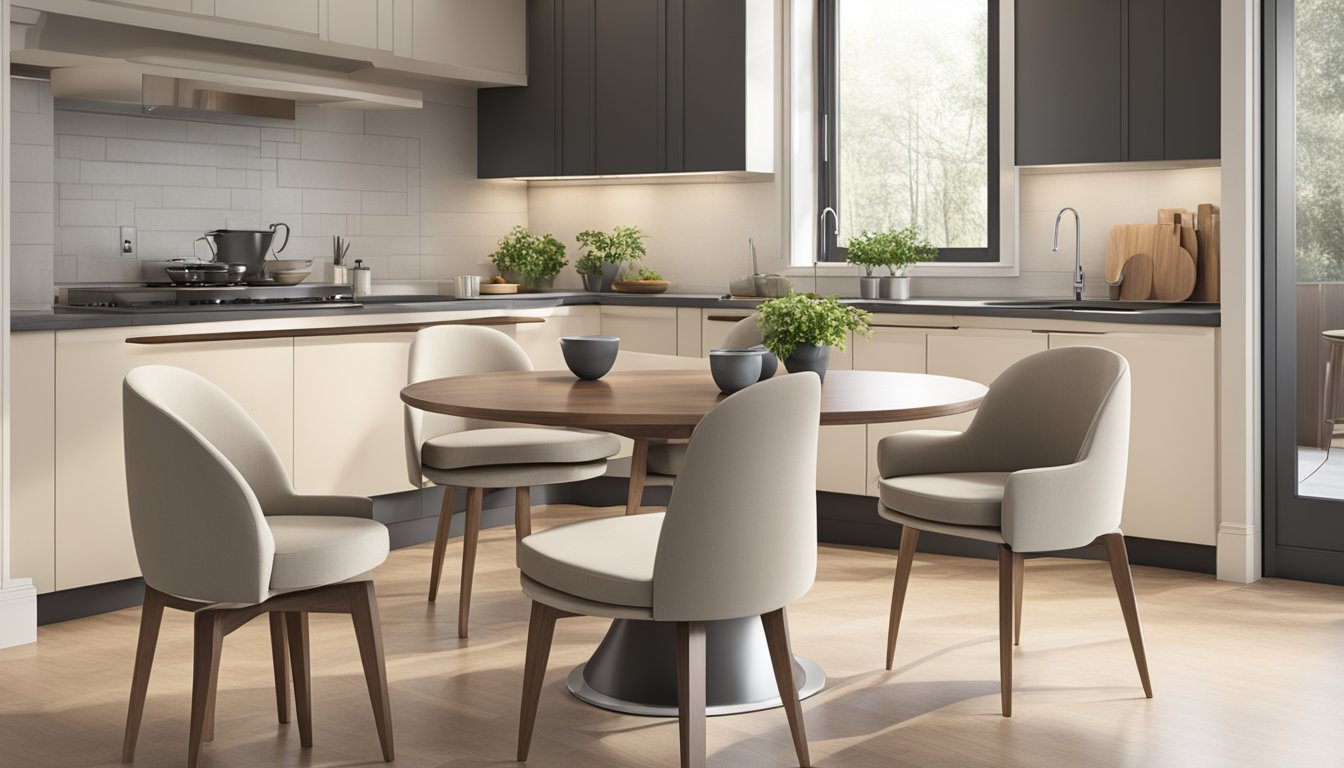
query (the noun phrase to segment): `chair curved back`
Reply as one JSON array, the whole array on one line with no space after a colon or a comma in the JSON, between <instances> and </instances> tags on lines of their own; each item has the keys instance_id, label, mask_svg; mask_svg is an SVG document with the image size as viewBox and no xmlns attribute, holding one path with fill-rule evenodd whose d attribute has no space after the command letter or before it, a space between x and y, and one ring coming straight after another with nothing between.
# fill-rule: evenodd
<instances>
[{"instance_id":1,"label":"chair curved back","mask_svg":"<svg viewBox=\"0 0 1344 768\"><path fill-rule=\"evenodd\" d=\"M211 382L190 371L159 365L135 368L123 382L123 416L128 497L136 553L146 583L161 592L208 602L257 603L267 599L275 546L262 512L268 501L293 494L292 486L279 457L265 435L239 404Z\"/></svg>"},{"instance_id":2,"label":"chair curved back","mask_svg":"<svg viewBox=\"0 0 1344 768\"><path fill-rule=\"evenodd\" d=\"M531 361L520 345L506 334L493 328L477 326L452 326L444 325L421 329L416 333L411 345L408 369L408 385L431 379L485 373L534 370ZM496 425L492 422L431 413L405 406L405 434L408 477L413 485L420 487L424 481L421 468L421 448L426 441L446 434Z\"/></svg>"},{"instance_id":3,"label":"chair curved back","mask_svg":"<svg viewBox=\"0 0 1344 768\"><path fill-rule=\"evenodd\" d=\"M758 324L759 313L753 313L734 324L725 337L722 348L729 349L746 349L763 343L763 335Z\"/></svg>"},{"instance_id":4,"label":"chair curved back","mask_svg":"<svg viewBox=\"0 0 1344 768\"><path fill-rule=\"evenodd\" d=\"M817 551L815 477L820 408L820 380L805 372L761 382L731 396L706 415L692 435L682 469L668 505L655 559L653 579L653 618L660 621L702 621L753 616L776 610L806 593L814 581Z\"/></svg>"}]
</instances>

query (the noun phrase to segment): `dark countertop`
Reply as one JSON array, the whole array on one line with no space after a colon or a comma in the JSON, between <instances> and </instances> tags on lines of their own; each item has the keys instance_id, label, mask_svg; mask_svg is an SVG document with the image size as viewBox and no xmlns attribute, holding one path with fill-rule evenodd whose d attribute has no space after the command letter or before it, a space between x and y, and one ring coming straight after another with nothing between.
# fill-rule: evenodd
<instances>
[{"instance_id":1,"label":"dark countertop","mask_svg":"<svg viewBox=\"0 0 1344 768\"><path fill-rule=\"evenodd\" d=\"M365 297L363 307L279 309L179 310L23 310L11 312L11 331L66 330L284 318L287 314L304 317L366 317L373 321L395 322L391 315L419 312L461 311L486 309L519 310L572 305L650 306L734 309L753 309L758 300L728 300L719 295L676 293L649 295L571 292L553 292L460 300L450 297L421 295ZM879 314L962 315L1120 323L1217 327L1220 323L1219 304L1177 304L1088 301L1076 303L1066 299L915 299L906 301L845 299L846 303Z\"/></svg>"}]
</instances>

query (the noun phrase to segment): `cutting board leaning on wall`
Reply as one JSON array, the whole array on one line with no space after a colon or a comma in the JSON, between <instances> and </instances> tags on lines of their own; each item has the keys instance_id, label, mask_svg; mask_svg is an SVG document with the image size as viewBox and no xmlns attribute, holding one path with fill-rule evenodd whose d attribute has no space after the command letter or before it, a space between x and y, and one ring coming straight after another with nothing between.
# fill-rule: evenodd
<instances>
[{"instance_id":1,"label":"cutting board leaning on wall","mask_svg":"<svg viewBox=\"0 0 1344 768\"><path fill-rule=\"evenodd\" d=\"M1195 212L1180 208L1159 209L1157 224L1115 225L1109 232L1105 268L1105 280L1111 287L1111 297L1129 300L1193 301L1218 302L1219 268L1217 208L1210 204L1200 204ZM1130 263L1136 255L1144 255L1144 259Z\"/></svg>"}]
</instances>

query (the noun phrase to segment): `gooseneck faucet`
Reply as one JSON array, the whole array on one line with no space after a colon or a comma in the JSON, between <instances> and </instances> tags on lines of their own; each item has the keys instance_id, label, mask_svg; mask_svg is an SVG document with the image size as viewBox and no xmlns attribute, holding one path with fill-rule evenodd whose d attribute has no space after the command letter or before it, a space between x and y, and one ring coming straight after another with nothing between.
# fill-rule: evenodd
<instances>
[{"instance_id":1,"label":"gooseneck faucet","mask_svg":"<svg viewBox=\"0 0 1344 768\"><path fill-rule=\"evenodd\" d=\"M818 231L821 246L818 251L818 254L825 254L827 237L825 230L826 218L828 214L832 217L834 225L832 234L839 237L839 225L838 214L833 207L828 206L821 211L819 219L819 227Z\"/></svg>"},{"instance_id":2,"label":"gooseneck faucet","mask_svg":"<svg viewBox=\"0 0 1344 768\"><path fill-rule=\"evenodd\" d=\"M1078 213L1073 207L1064 207L1058 213L1054 225L1052 252L1059 252L1059 231L1061 219L1066 212L1072 213L1075 220L1075 265L1073 286L1074 292L1074 299L1078 301L1082 300L1085 284L1085 278L1083 269L1081 265L1081 221Z\"/></svg>"}]
</instances>

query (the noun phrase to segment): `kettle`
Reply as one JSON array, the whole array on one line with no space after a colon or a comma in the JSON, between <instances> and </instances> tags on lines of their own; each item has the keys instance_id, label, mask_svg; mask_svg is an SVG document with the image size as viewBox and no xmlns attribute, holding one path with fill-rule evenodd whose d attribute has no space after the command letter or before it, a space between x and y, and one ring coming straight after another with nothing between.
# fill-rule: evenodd
<instances>
[{"instance_id":1,"label":"kettle","mask_svg":"<svg viewBox=\"0 0 1344 768\"><path fill-rule=\"evenodd\" d=\"M197 240L205 240L210 248L214 261L233 264L244 264L248 267L245 275L246 279L264 279L264 262L278 227L284 227L284 238L279 246L274 249L276 253L283 251L289 239L290 229L286 223L275 223L265 230L220 229L209 232Z\"/></svg>"}]
</instances>

